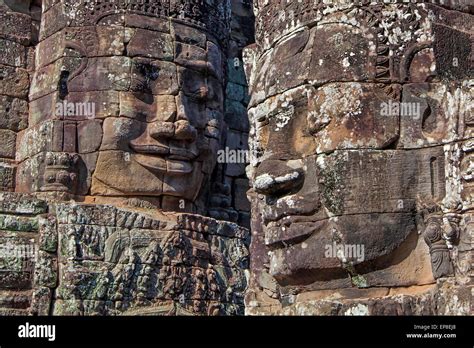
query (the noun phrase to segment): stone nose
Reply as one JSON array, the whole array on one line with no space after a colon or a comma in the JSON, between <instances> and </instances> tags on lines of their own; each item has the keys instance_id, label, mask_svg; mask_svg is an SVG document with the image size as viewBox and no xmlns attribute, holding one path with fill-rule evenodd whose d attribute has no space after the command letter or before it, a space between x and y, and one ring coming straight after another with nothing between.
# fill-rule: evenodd
<instances>
[{"instance_id":1,"label":"stone nose","mask_svg":"<svg viewBox=\"0 0 474 348\"><path fill-rule=\"evenodd\" d=\"M276 160L266 160L260 164L260 165L257 169L256 176L254 182L254 188L257 193L263 194L275 197L278 197L293 193L299 190L302 186L304 182L304 171L300 168L295 168L288 166L287 162Z\"/></svg>"},{"instance_id":2,"label":"stone nose","mask_svg":"<svg viewBox=\"0 0 474 348\"><path fill-rule=\"evenodd\" d=\"M194 142L197 138L197 130L195 127L191 125L189 121L185 120L179 120L174 123L175 127L175 132L174 139L181 140L189 141L190 142Z\"/></svg>"},{"instance_id":3,"label":"stone nose","mask_svg":"<svg viewBox=\"0 0 474 348\"><path fill-rule=\"evenodd\" d=\"M189 121L183 120L179 120L175 122L158 122L151 124L150 135L153 139L159 140L165 138L169 139L182 140L190 142L194 142L197 138L197 129L190 124Z\"/></svg>"}]
</instances>

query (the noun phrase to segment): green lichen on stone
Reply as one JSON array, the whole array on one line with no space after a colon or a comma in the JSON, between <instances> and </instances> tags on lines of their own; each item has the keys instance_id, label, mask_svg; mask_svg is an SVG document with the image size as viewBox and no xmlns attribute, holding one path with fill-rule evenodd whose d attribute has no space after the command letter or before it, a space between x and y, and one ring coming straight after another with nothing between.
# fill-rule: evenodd
<instances>
[{"instance_id":1,"label":"green lichen on stone","mask_svg":"<svg viewBox=\"0 0 474 348\"><path fill-rule=\"evenodd\" d=\"M46 213L48 210L48 206L47 202L31 197L31 196L14 193L0 193L0 212L8 214L31 215L37 215Z\"/></svg>"},{"instance_id":2,"label":"green lichen on stone","mask_svg":"<svg viewBox=\"0 0 474 348\"><path fill-rule=\"evenodd\" d=\"M369 286L366 279L363 276L359 275L355 275L357 276L352 276L351 279L353 285L358 287L359 288L368 288Z\"/></svg>"},{"instance_id":3,"label":"green lichen on stone","mask_svg":"<svg viewBox=\"0 0 474 348\"><path fill-rule=\"evenodd\" d=\"M56 302L54 308L54 315L58 316L69 315L81 315L82 313L79 307L81 303L80 301L68 299L69 300L64 300Z\"/></svg>"},{"instance_id":4,"label":"green lichen on stone","mask_svg":"<svg viewBox=\"0 0 474 348\"><path fill-rule=\"evenodd\" d=\"M49 216L48 218L41 217L38 222L40 226L40 232L39 249L51 253L55 253L58 248L58 234L56 220L54 217Z\"/></svg>"},{"instance_id":5,"label":"green lichen on stone","mask_svg":"<svg viewBox=\"0 0 474 348\"><path fill-rule=\"evenodd\" d=\"M3 165L1 165L0 168L0 188L3 190L12 190L14 187L14 169Z\"/></svg>"},{"instance_id":6,"label":"green lichen on stone","mask_svg":"<svg viewBox=\"0 0 474 348\"><path fill-rule=\"evenodd\" d=\"M53 253L54 252L57 250L58 242L57 243L57 238L42 238L41 241L40 249L44 251Z\"/></svg>"},{"instance_id":7,"label":"green lichen on stone","mask_svg":"<svg viewBox=\"0 0 474 348\"><path fill-rule=\"evenodd\" d=\"M339 215L343 213L343 185L341 171L342 173L342 161L335 160L334 166L331 166L325 169L321 173L322 179L322 196L323 202L326 208L334 214Z\"/></svg>"},{"instance_id":8,"label":"green lichen on stone","mask_svg":"<svg viewBox=\"0 0 474 348\"><path fill-rule=\"evenodd\" d=\"M357 272L354 266L351 262L347 262L343 264L343 268L348 272L351 278L351 283L355 286L359 288L367 288L370 286L369 285L366 279L361 275L357 274Z\"/></svg>"},{"instance_id":9,"label":"green lichen on stone","mask_svg":"<svg viewBox=\"0 0 474 348\"><path fill-rule=\"evenodd\" d=\"M23 232L30 232L37 231L39 227L37 218L15 217L17 216L6 215L0 214L0 230L5 230Z\"/></svg>"}]
</instances>

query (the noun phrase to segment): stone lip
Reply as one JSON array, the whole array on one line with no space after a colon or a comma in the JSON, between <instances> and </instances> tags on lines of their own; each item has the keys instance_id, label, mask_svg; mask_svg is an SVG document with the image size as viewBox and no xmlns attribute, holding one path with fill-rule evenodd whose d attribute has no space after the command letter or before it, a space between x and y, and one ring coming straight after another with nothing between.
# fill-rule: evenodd
<instances>
[{"instance_id":1,"label":"stone lip","mask_svg":"<svg viewBox=\"0 0 474 348\"><path fill-rule=\"evenodd\" d=\"M132 156L138 163L154 172L161 173L169 173L178 175L191 174L194 169L194 160L199 156L189 150L182 148L172 148L160 145L161 144L133 144L132 141L131 146L137 154Z\"/></svg>"}]
</instances>

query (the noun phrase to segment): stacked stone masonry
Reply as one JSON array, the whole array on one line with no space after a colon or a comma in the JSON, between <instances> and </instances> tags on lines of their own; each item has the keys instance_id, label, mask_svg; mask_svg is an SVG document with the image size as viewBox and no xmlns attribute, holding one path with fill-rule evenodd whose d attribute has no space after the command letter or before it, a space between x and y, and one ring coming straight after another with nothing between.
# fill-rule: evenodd
<instances>
[{"instance_id":1,"label":"stacked stone masonry","mask_svg":"<svg viewBox=\"0 0 474 348\"><path fill-rule=\"evenodd\" d=\"M474 230L473 172L474 160L474 7L471 0L397 1L302 0L298 1L244 0L0 0L0 315L472 315L472 234Z\"/></svg>"},{"instance_id":2,"label":"stacked stone masonry","mask_svg":"<svg viewBox=\"0 0 474 348\"><path fill-rule=\"evenodd\" d=\"M242 61L242 49L253 40L253 27L239 18L252 17L252 6L243 2L174 0L170 1L74 0L15 1L1 0L0 5L1 24L0 31L1 106L0 113L0 247L0 311L4 314L71 315L244 315L243 300L248 281L250 208L246 195L248 187L244 162L228 166L218 161L219 151L229 147L245 148L249 128L246 114L247 90ZM241 105L234 111L225 90L234 90L232 83L239 84L241 96L232 100Z\"/></svg>"},{"instance_id":3,"label":"stacked stone masonry","mask_svg":"<svg viewBox=\"0 0 474 348\"><path fill-rule=\"evenodd\" d=\"M246 298L246 313L250 315L278 314L319 315L428 315L445 314L466 315L472 313L472 252L473 212L472 181L474 37L473 5L470 1L417 2L399 1L274 1L259 0L254 2L256 19L256 43L245 51L251 98L249 111L251 166L248 170L252 189L249 193L252 203L251 281Z\"/></svg>"}]
</instances>

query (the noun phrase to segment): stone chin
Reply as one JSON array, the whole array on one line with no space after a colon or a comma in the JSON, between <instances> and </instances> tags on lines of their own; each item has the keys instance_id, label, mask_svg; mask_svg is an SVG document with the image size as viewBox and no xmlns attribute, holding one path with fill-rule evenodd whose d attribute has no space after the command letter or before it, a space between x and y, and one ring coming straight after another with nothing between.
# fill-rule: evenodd
<instances>
[{"instance_id":1,"label":"stone chin","mask_svg":"<svg viewBox=\"0 0 474 348\"><path fill-rule=\"evenodd\" d=\"M284 225L284 219L281 227L271 223L264 227L266 244L270 249L270 273L282 286L303 284L321 281L327 277L331 272L338 273L344 270L349 263L356 267L360 264L363 268L369 261L375 269L383 268L384 264L401 250L408 250L414 248L414 245L410 245L410 235L416 232L416 223L411 213L367 213L354 216L347 215L315 221L308 221L307 217L288 217L289 221L299 220L288 225ZM337 247L348 248L348 250L363 250L363 255L337 255L333 250Z\"/></svg>"}]
</instances>

